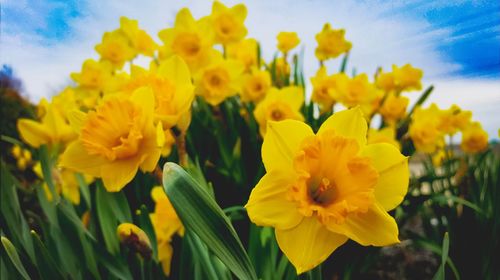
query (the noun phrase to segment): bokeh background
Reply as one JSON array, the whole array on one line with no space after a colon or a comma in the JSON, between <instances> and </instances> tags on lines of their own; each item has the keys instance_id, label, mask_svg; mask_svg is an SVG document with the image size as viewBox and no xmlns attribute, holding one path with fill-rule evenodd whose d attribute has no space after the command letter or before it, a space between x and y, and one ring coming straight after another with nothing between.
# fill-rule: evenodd
<instances>
[{"instance_id":1,"label":"bokeh background","mask_svg":"<svg viewBox=\"0 0 500 280\"><path fill-rule=\"evenodd\" d=\"M305 72L307 77L313 76L318 67L314 54L315 43L314 36L322 27L325 22L330 22L333 28L346 28L346 36L353 44L347 71L374 73L379 65L388 71L393 63L399 65L410 63L424 70L424 87L434 83L436 89L427 103L437 102L443 109L454 103L465 109L473 111L474 119L480 121L488 132L491 139L498 139L498 129L500 125L500 29L500 1L375 1L329 1L325 0L293 1L278 0L272 1L244 1L249 11L246 23L250 36L261 42L264 57L270 60L274 54L277 33L281 31L297 31L305 56ZM33 102L55 94L71 82L68 74L79 70L83 61L87 58L99 59L93 47L101 40L102 33L119 27L119 16L125 16L138 20L141 27L154 36L162 29L173 25L176 11L188 5L194 16L199 17L210 13L211 1L129 1L119 0L107 1L97 0L77 1L31 0L1 0L0 63L11 67L12 73L22 80L22 92ZM338 69L339 59L327 64L331 72ZM231 6L241 1L222 1ZM420 95L415 93L413 101Z\"/></svg>"}]
</instances>

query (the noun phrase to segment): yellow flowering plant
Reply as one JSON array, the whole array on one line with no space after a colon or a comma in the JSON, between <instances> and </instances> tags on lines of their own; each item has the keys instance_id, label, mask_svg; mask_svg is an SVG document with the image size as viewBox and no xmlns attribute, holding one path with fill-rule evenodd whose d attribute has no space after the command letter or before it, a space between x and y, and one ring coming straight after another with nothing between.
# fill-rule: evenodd
<instances>
[{"instance_id":1,"label":"yellow flowering plant","mask_svg":"<svg viewBox=\"0 0 500 280\"><path fill-rule=\"evenodd\" d=\"M0 213L2 277L25 279L277 279L370 279L377 275L404 279L413 277L415 260L423 256L428 262L418 278L467 278L469 261L476 277L490 279L500 273L493 260L498 259L499 228L492 222L500 209L498 194L500 160L484 128L467 109L455 105L445 108L425 102L434 89L429 85L414 102L407 94L424 88L423 71L411 64L393 65L390 71L380 69L373 73L356 73L348 63L352 45L348 31L330 25L318 26L314 48L315 58L296 51L303 34L288 31L278 32L275 55L270 61L257 38L248 38L247 9L243 3L229 6L215 0L209 14L196 19L188 8L182 8L155 38L137 20L121 16L115 29L105 33L95 47L98 59L82 59L82 65L69 75L72 81L50 99L44 99L28 113L14 120L15 133L0 138L9 148L2 152ZM303 72L307 59L320 60L313 73ZM463 240L473 240L482 254L474 254ZM339 59L340 69L333 69L328 61ZM482 229L467 236L467 228Z\"/></svg>"}]
</instances>

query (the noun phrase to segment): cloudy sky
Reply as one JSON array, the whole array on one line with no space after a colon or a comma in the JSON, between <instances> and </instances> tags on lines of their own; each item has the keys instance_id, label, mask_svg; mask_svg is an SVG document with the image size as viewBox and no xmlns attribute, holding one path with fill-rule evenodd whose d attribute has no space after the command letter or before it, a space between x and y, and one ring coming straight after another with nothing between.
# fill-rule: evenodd
<instances>
[{"instance_id":1,"label":"cloudy sky","mask_svg":"<svg viewBox=\"0 0 500 280\"><path fill-rule=\"evenodd\" d=\"M263 1L247 1L248 15L246 22L250 37L256 38L261 42L265 57L269 59L274 54L276 34L280 31L296 31L301 39L306 58L305 69L307 75L313 75L318 67L313 54L315 43L314 36L327 21L335 28L346 28L346 38L354 44L348 69L372 74L379 65L389 70L393 63L399 65L410 63L424 70L424 85L434 84L436 88L429 102L436 102L443 108L455 103L462 107L473 111L475 119L481 121L492 138L497 138L500 125L500 29L500 1L379 1L277 0ZM79 70L85 58L98 58L93 46L99 43L103 32L117 28L122 15L139 20L139 24L158 40L157 32L172 25L177 11L184 6L189 7L196 18L210 13L211 2L206 0L186 1L166 0L162 1L100 0L77 1L31 0L1 0L0 63L12 66L16 75L23 80L25 93L35 102L56 93L70 82L69 73ZM331 73L338 68L339 61L333 61L327 65ZM225 4L232 5L239 2L224 0ZM414 100L418 93L410 93Z\"/></svg>"}]
</instances>

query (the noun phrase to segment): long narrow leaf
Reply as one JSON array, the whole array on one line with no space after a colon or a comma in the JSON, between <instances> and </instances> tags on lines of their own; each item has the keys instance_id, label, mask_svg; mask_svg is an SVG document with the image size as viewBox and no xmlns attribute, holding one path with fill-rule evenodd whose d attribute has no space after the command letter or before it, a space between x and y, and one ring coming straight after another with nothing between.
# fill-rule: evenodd
<instances>
[{"instance_id":1,"label":"long narrow leaf","mask_svg":"<svg viewBox=\"0 0 500 280\"><path fill-rule=\"evenodd\" d=\"M12 243L11 244L10 240L3 236L1 238L1 242L6 251L9 258L10 259L17 270L24 279L31 279L28 274L20 260L19 256L16 249Z\"/></svg>"},{"instance_id":2,"label":"long narrow leaf","mask_svg":"<svg viewBox=\"0 0 500 280\"><path fill-rule=\"evenodd\" d=\"M240 279L257 279L255 272L245 251L234 229L221 209L205 190L185 171L181 167L174 163L165 163L163 174L163 181L164 189L170 199L172 204L186 229L197 235L218 258Z\"/></svg>"}]
</instances>

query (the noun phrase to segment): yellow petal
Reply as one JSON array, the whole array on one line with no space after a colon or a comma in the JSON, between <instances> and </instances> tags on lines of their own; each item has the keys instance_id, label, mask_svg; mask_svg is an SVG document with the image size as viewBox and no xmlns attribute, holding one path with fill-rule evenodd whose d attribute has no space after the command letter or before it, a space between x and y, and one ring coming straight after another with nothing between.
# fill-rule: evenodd
<instances>
[{"instance_id":1,"label":"yellow petal","mask_svg":"<svg viewBox=\"0 0 500 280\"><path fill-rule=\"evenodd\" d=\"M163 147L165 143L165 134L162 126L162 122L158 122L157 126L156 127L156 142L158 147Z\"/></svg>"},{"instance_id":2,"label":"yellow petal","mask_svg":"<svg viewBox=\"0 0 500 280\"><path fill-rule=\"evenodd\" d=\"M212 9L212 13L214 14L218 14L223 12L227 10L228 9L224 4L219 1L214 1L213 4Z\"/></svg>"},{"instance_id":3,"label":"yellow petal","mask_svg":"<svg viewBox=\"0 0 500 280\"><path fill-rule=\"evenodd\" d=\"M66 123L63 117L57 110L54 105L49 105L47 112L42 121L48 131L51 135L52 139L56 141L61 140L62 136L66 133L65 129L68 128Z\"/></svg>"},{"instance_id":4,"label":"yellow petal","mask_svg":"<svg viewBox=\"0 0 500 280\"><path fill-rule=\"evenodd\" d=\"M101 166L107 164L107 160L102 157L93 155L88 155L80 141L77 140L71 143L64 152L61 157L61 166L75 171L85 173L97 177L101 177Z\"/></svg>"},{"instance_id":5,"label":"yellow petal","mask_svg":"<svg viewBox=\"0 0 500 280\"><path fill-rule=\"evenodd\" d=\"M178 13L176 17L175 23L175 27L178 28L184 28L189 30L193 30L195 27L195 21L189 9L187 8L182 8Z\"/></svg>"},{"instance_id":6,"label":"yellow petal","mask_svg":"<svg viewBox=\"0 0 500 280\"><path fill-rule=\"evenodd\" d=\"M295 267L298 275L313 268L321 263L336 249L347 241L347 237L330 231L318 221L316 217L303 218L299 225L289 230L282 230L276 229L275 232L277 241L280 248Z\"/></svg>"},{"instance_id":7,"label":"yellow petal","mask_svg":"<svg viewBox=\"0 0 500 280\"><path fill-rule=\"evenodd\" d=\"M35 121L28 119L19 119L17 123L17 127L21 137L23 141L36 148L44 144L49 143L51 138L50 133L44 125Z\"/></svg>"},{"instance_id":8,"label":"yellow petal","mask_svg":"<svg viewBox=\"0 0 500 280\"><path fill-rule=\"evenodd\" d=\"M281 172L272 172L264 175L256 186L252 191L250 195L249 200L246 206L247 212L252 222L260 226L271 226L280 229L289 229L296 226L301 221L303 217L297 210L296 203L287 199L287 193L290 187L290 183L293 183L293 174L289 174Z\"/></svg>"},{"instance_id":9,"label":"yellow petal","mask_svg":"<svg viewBox=\"0 0 500 280\"><path fill-rule=\"evenodd\" d=\"M120 160L114 161L106 165L102 166L101 171L102 179L105 187L108 192L117 192L121 190L128 183L134 178L137 172L138 168L138 164L134 158L127 160Z\"/></svg>"},{"instance_id":10,"label":"yellow petal","mask_svg":"<svg viewBox=\"0 0 500 280\"><path fill-rule=\"evenodd\" d=\"M170 80L174 81L176 85L179 84L191 84L191 74L187 65L181 57L174 55L168 59L164 62L161 63L158 69L158 73L163 77L167 78Z\"/></svg>"},{"instance_id":11,"label":"yellow petal","mask_svg":"<svg viewBox=\"0 0 500 280\"><path fill-rule=\"evenodd\" d=\"M68 120L70 124L70 125L75 132L79 133L86 119L87 114L79 110L72 110L68 115Z\"/></svg>"},{"instance_id":12,"label":"yellow petal","mask_svg":"<svg viewBox=\"0 0 500 280\"><path fill-rule=\"evenodd\" d=\"M400 153L398 149L391 145L386 143L378 143L376 144L368 145L361 151L361 155L371 158L372 163L379 174L377 185L375 187L375 198L386 211L391 210L401 203L408 190L409 176L408 159Z\"/></svg>"},{"instance_id":13,"label":"yellow petal","mask_svg":"<svg viewBox=\"0 0 500 280\"><path fill-rule=\"evenodd\" d=\"M155 105L154 94L151 88L146 86L135 90L130 98L131 101L141 107L143 111L143 114L145 118L145 122L148 123L150 122L152 126L154 114Z\"/></svg>"},{"instance_id":14,"label":"yellow petal","mask_svg":"<svg viewBox=\"0 0 500 280\"><path fill-rule=\"evenodd\" d=\"M375 203L370 207L366 213L350 214L341 225L333 222L327 225L329 229L340 234L342 234L364 246L385 246L397 243L399 243L398 234L398 227L393 217L388 214L382 207Z\"/></svg>"},{"instance_id":15,"label":"yellow petal","mask_svg":"<svg viewBox=\"0 0 500 280\"><path fill-rule=\"evenodd\" d=\"M158 258L161 263L162 267L164 273L168 276L170 275L171 265L171 261L173 253L173 249L170 243L168 242L163 242L163 244L159 244L158 249Z\"/></svg>"},{"instance_id":16,"label":"yellow petal","mask_svg":"<svg viewBox=\"0 0 500 280\"><path fill-rule=\"evenodd\" d=\"M245 5L243 4L237 4L231 8L231 10L233 14L238 20L238 21L243 22L245 19L247 15L247 9Z\"/></svg>"},{"instance_id":17,"label":"yellow petal","mask_svg":"<svg viewBox=\"0 0 500 280\"><path fill-rule=\"evenodd\" d=\"M274 170L285 170L293 168L293 158L299 150L301 142L305 137L314 135L312 129L306 124L302 122L294 120L283 120L285 121L276 122L270 121L267 125L267 132L264 138L262 149L262 160L267 172Z\"/></svg>"},{"instance_id":18,"label":"yellow petal","mask_svg":"<svg viewBox=\"0 0 500 280\"><path fill-rule=\"evenodd\" d=\"M292 108L297 111L300 109L304 102L304 96L302 88L295 86L292 86L284 88L280 91L281 95L280 98L284 101L291 105Z\"/></svg>"},{"instance_id":19,"label":"yellow petal","mask_svg":"<svg viewBox=\"0 0 500 280\"><path fill-rule=\"evenodd\" d=\"M319 129L318 134L322 133L326 130L333 129L337 133L345 137L353 138L357 141L361 149L366 143L367 127L367 123L360 108L356 106L356 108L346 110L335 113L324 122Z\"/></svg>"},{"instance_id":20,"label":"yellow petal","mask_svg":"<svg viewBox=\"0 0 500 280\"><path fill-rule=\"evenodd\" d=\"M75 205L79 205L80 203L80 195L79 186L77 185L69 184L65 184L63 185L62 186L62 195L72 203Z\"/></svg>"},{"instance_id":21,"label":"yellow petal","mask_svg":"<svg viewBox=\"0 0 500 280\"><path fill-rule=\"evenodd\" d=\"M156 186L152 188L151 192L151 196L153 200L153 201L157 202L162 199L166 199L167 197L165 192L161 186Z\"/></svg>"}]
</instances>

